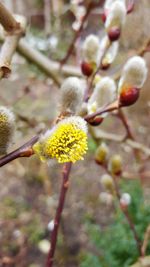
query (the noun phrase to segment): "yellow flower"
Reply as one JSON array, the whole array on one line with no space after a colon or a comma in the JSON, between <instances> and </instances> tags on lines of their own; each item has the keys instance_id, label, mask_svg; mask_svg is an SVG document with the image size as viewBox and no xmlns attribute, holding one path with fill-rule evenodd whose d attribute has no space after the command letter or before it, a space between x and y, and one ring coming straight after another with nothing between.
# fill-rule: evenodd
<instances>
[{"instance_id":1,"label":"yellow flower","mask_svg":"<svg viewBox=\"0 0 150 267\"><path fill-rule=\"evenodd\" d=\"M36 154L40 156L41 160L47 160L45 159L55 158L57 159L59 163L70 162L75 162L82 159L87 150L87 133L86 122L81 118L77 116L73 116L68 118L64 119L57 124L55 128L51 131L46 132L45 135L41 137L41 140L34 145L33 148Z\"/></svg>"}]
</instances>

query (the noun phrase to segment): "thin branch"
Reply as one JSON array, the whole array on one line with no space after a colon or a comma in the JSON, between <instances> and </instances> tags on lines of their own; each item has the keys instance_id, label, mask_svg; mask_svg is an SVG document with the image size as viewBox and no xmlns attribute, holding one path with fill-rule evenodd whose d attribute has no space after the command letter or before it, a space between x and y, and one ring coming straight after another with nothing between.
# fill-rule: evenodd
<instances>
[{"instance_id":1,"label":"thin branch","mask_svg":"<svg viewBox=\"0 0 150 267\"><path fill-rule=\"evenodd\" d=\"M76 32L72 41L69 47L65 56L61 61L61 66L62 66L66 63L73 51L74 47L74 46L82 31L84 27L84 25L88 18L92 10L97 7L101 5L99 4L103 4L104 1L103 0L99 0L99 2L97 3L93 3L93 1L90 2L87 7L86 13L82 19L82 21L80 27Z\"/></svg>"},{"instance_id":2,"label":"thin branch","mask_svg":"<svg viewBox=\"0 0 150 267\"><path fill-rule=\"evenodd\" d=\"M92 119L98 116L99 116L104 113L109 112L116 110L118 110L119 106L119 103L117 99L116 101L115 101L107 106L98 110L95 112L91 114L85 116L84 119L88 122Z\"/></svg>"},{"instance_id":3,"label":"thin branch","mask_svg":"<svg viewBox=\"0 0 150 267\"><path fill-rule=\"evenodd\" d=\"M58 205L55 217L54 224L54 228L52 232L51 238L51 242L50 251L49 251L47 260L46 267L52 267L54 262L54 256L56 247L58 232L59 227L62 214L62 213L64 206L66 195L68 189L69 183L69 176L71 169L72 163L65 163L63 169L63 179L60 193Z\"/></svg>"},{"instance_id":4,"label":"thin branch","mask_svg":"<svg viewBox=\"0 0 150 267\"><path fill-rule=\"evenodd\" d=\"M33 155L34 153L33 149L32 148L33 144L34 144L38 141L39 137L40 136L36 136L34 137L26 143L14 151L13 151L5 156L1 158L0 159L0 167L1 167L12 161L17 158L24 157L29 157Z\"/></svg>"},{"instance_id":5,"label":"thin branch","mask_svg":"<svg viewBox=\"0 0 150 267\"><path fill-rule=\"evenodd\" d=\"M132 140L135 140L132 132L128 121L127 118L124 113L122 109L119 109L118 112L118 116L122 122L126 130L126 137L124 138L128 139L128 138Z\"/></svg>"},{"instance_id":6,"label":"thin branch","mask_svg":"<svg viewBox=\"0 0 150 267\"><path fill-rule=\"evenodd\" d=\"M90 2L87 8L86 13L83 18L82 21L82 22L79 29L77 30L79 31L76 31L73 39L69 47L65 56L61 61L60 64L61 62L61 67L66 63L73 51L74 47L75 44L83 29L85 22L87 19L91 11L93 4L92 6L92 2Z\"/></svg>"}]
</instances>

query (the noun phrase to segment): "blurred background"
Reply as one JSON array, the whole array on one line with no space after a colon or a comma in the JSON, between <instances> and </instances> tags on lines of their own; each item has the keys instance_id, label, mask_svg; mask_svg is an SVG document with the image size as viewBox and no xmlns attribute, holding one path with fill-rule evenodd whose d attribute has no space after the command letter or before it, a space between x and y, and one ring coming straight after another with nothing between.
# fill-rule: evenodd
<instances>
[{"instance_id":1,"label":"blurred background","mask_svg":"<svg viewBox=\"0 0 150 267\"><path fill-rule=\"evenodd\" d=\"M120 183L122 190L131 194L132 200L130 210L141 240L150 220L150 170L148 161L137 163L134 158L132 148L126 143L119 143L118 138L124 134L125 130L120 120L113 115L109 115L99 128L107 133L112 133L112 137L94 139L89 135L89 149L84 161L77 162L73 167L70 179L70 186L67 197L60 228L56 253L55 267L127 267L134 263L138 257L136 246L125 219L118 206L113 203L102 203L99 196L103 190L100 181L100 177L104 172L100 166L95 163L94 156L97 146L103 139L109 146L111 155L118 153L122 156L124 169L133 179L123 179ZM61 174L62 166L55 163L49 165L40 163L38 157L18 159L1 168L0 179L0 266L19 267L40 267L44 266L47 251L49 247L50 223L54 218L55 212L57 206L61 181ZM57 109L59 97L59 88L50 77L43 72L32 62L28 61L16 51L12 63L12 72L9 78L0 81L0 104L12 109L16 117L16 131L14 141L9 151L18 147L36 134L50 127L53 121L58 114ZM25 39L29 45L39 51L51 60L59 61L64 57L76 31L76 15L72 9L72 1L58 0L6 0L2 1L11 12L25 16L28 22ZM117 71L121 68L128 57L138 52L149 38L150 20L150 0L137 0L134 12L129 15L121 37L119 53L112 67L104 75L108 75L115 70ZM149 90L150 74L142 90L140 98L135 105L125 110L136 140L148 147L150 146L150 132L149 128L150 114L150 95ZM101 37L104 31L99 8L92 12L78 40L73 54L69 59L68 63L80 69L80 50L83 39L91 32ZM146 52L144 57L150 69L150 53ZM89 1L80 1L83 14ZM139 179L138 168L142 171Z\"/></svg>"}]
</instances>

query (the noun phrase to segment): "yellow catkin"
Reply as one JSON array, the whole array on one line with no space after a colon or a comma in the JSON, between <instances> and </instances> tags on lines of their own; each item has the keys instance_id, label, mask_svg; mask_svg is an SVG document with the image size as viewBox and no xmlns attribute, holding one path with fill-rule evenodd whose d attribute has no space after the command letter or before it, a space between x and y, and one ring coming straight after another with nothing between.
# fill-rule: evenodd
<instances>
[{"instance_id":1,"label":"yellow catkin","mask_svg":"<svg viewBox=\"0 0 150 267\"><path fill-rule=\"evenodd\" d=\"M60 124L52 134L44 140L34 145L34 149L35 153L39 154L40 158L42 159L55 158L57 159L59 163L71 162L75 162L83 159L83 155L86 153L87 149L87 136L85 132L76 125L72 123L63 123L65 124Z\"/></svg>"}]
</instances>

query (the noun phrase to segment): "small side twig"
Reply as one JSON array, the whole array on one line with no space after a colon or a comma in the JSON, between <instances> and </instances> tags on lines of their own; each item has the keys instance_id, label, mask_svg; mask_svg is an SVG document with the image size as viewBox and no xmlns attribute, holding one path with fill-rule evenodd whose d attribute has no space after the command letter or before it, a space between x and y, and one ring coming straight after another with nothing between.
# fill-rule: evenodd
<instances>
[{"instance_id":1,"label":"small side twig","mask_svg":"<svg viewBox=\"0 0 150 267\"><path fill-rule=\"evenodd\" d=\"M64 207L65 199L69 184L69 176L71 169L72 163L66 163L63 168L63 179L60 193L58 205L55 217L54 224L54 228L52 232L51 239L51 246L49 251L47 260L46 267L51 267L53 266L55 250L56 248L57 239L58 231L60 223L62 212Z\"/></svg>"},{"instance_id":2,"label":"small side twig","mask_svg":"<svg viewBox=\"0 0 150 267\"><path fill-rule=\"evenodd\" d=\"M104 113L109 112L116 110L118 110L119 106L119 103L117 99L116 101L115 101L112 103L103 108L102 108L91 114L85 116L84 118L87 122L96 117L99 116Z\"/></svg>"},{"instance_id":3,"label":"small side twig","mask_svg":"<svg viewBox=\"0 0 150 267\"><path fill-rule=\"evenodd\" d=\"M118 112L118 116L122 122L126 130L126 135L125 139L129 139L128 138L132 140L136 140L135 139L132 132L128 121L122 109L119 109Z\"/></svg>"},{"instance_id":4,"label":"small side twig","mask_svg":"<svg viewBox=\"0 0 150 267\"><path fill-rule=\"evenodd\" d=\"M29 157L33 155L34 153L33 149L32 148L33 144L34 144L38 141L39 137L40 136L36 136L34 137L26 143L14 151L13 151L5 156L1 158L0 159L0 167L1 167L12 161L17 158L24 157Z\"/></svg>"},{"instance_id":5,"label":"small side twig","mask_svg":"<svg viewBox=\"0 0 150 267\"><path fill-rule=\"evenodd\" d=\"M74 47L75 44L83 29L85 21L86 21L91 11L92 7L93 7L92 2L90 2L87 8L86 13L83 18L82 21L82 22L79 29L76 32L72 41L70 45L64 58L60 61L61 67L66 63L73 51Z\"/></svg>"}]
</instances>

